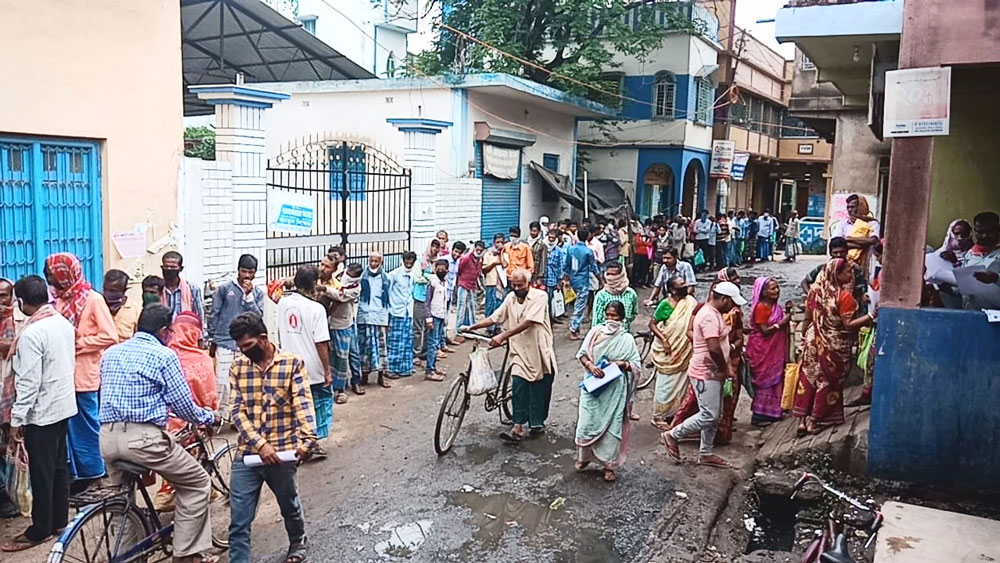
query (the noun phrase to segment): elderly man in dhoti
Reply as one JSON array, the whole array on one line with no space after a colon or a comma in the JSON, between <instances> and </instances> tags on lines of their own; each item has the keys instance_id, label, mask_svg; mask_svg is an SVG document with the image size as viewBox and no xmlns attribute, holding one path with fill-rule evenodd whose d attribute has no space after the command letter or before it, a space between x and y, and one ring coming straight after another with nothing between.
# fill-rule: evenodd
<instances>
[{"instance_id":1,"label":"elderly man in dhoti","mask_svg":"<svg viewBox=\"0 0 1000 563\"><path fill-rule=\"evenodd\" d=\"M512 392L513 428L500 434L501 439L510 442L520 442L525 436L525 425L529 437L537 437L543 433L549 409L553 381L557 369L553 343L553 338L548 311L548 297L545 291L530 287L531 271L519 269L511 273L510 280L512 290L493 314L471 327L460 327L460 331L477 330L500 324L504 331L492 338L491 345L496 348L509 340L510 352L508 364L512 374Z\"/></svg>"}]
</instances>

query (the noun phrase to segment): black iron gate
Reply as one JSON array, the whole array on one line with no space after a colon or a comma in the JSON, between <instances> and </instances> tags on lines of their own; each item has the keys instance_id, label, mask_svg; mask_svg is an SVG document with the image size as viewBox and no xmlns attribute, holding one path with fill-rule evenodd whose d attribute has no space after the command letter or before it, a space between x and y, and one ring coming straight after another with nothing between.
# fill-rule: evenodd
<instances>
[{"instance_id":1,"label":"black iron gate","mask_svg":"<svg viewBox=\"0 0 1000 563\"><path fill-rule=\"evenodd\" d=\"M297 195L300 200L307 196L314 207L314 220L311 232L306 234L273 231L269 222L266 259L268 279L292 276L299 265L318 263L332 245L344 246L349 260L366 260L370 252L379 251L383 254L387 268L393 268L401 262L401 255L410 246L411 214L411 172L381 151L367 144L334 140L310 140L268 161L267 176L268 198L280 198L283 192Z\"/></svg>"}]
</instances>

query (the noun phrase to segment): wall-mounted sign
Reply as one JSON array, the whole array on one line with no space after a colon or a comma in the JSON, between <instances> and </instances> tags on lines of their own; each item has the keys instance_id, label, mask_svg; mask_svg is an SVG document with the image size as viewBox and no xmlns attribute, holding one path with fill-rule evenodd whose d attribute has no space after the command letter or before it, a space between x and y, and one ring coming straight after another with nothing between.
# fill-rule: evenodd
<instances>
[{"instance_id":1,"label":"wall-mounted sign","mask_svg":"<svg viewBox=\"0 0 1000 563\"><path fill-rule=\"evenodd\" d=\"M934 67L886 71L885 108L883 126L884 137L907 137L948 135L950 126L951 67Z\"/></svg>"},{"instance_id":2,"label":"wall-mounted sign","mask_svg":"<svg viewBox=\"0 0 1000 563\"><path fill-rule=\"evenodd\" d=\"M709 176L712 178L729 178L731 175L735 150L735 142L730 140L713 140L712 153L710 163Z\"/></svg>"},{"instance_id":3,"label":"wall-mounted sign","mask_svg":"<svg viewBox=\"0 0 1000 563\"><path fill-rule=\"evenodd\" d=\"M742 181L745 176L745 171L751 155L747 152L736 152L734 155L731 173L731 179L735 181Z\"/></svg>"},{"instance_id":4,"label":"wall-mounted sign","mask_svg":"<svg viewBox=\"0 0 1000 563\"><path fill-rule=\"evenodd\" d=\"M797 146L797 153L803 155L809 155L813 154L814 150L814 145L810 143L799 143Z\"/></svg>"}]
</instances>

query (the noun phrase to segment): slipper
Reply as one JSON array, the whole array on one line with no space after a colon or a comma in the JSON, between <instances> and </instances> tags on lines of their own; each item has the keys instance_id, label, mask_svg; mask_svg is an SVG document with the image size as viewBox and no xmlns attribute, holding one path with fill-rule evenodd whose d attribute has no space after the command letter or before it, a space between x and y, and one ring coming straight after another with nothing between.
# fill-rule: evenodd
<instances>
[{"instance_id":1,"label":"slipper","mask_svg":"<svg viewBox=\"0 0 1000 563\"><path fill-rule=\"evenodd\" d=\"M676 463L680 463L682 460L677 440L670 435L669 432L664 432L660 434L659 439L660 443L664 445L667 450L668 454Z\"/></svg>"},{"instance_id":2,"label":"slipper","mask_svg":"<svg viewBox=\"0 0 1000 563\"><path fill-rule=\"evenodd\" d=\"M305 563L307 554L305 544L299 544L294 546L290 546L285 559L285 563Z\"/></svg>"},{"instance_id":3,"label":"slipper","mask_svg":"<svg viewBox=\"0 0 1000 563\"><path fill-rule=\"evenodd\" d=\"M13 538L10 542L4 544L0 550L7 553L11 553L23 551L47 542L50 538L48 537L36 542L27 539L24 533L21 533Z\"/></svg>"},{"instance_id":4,"label":"slipper","mask_svg":"<svg viewBox=\"0 0 1000 563\"><path fill-rule=\"evenodd\" d=\"M366 391L362 385L352 385L352 390L357 396L365 395Z\"/></svg>"},{"instance_id":5,"label":"slipper","mask_svg":"<svg viewBox=\"0 0 1000 563\"><path fill-rule=\"evenodd\" d=\"M606 469L604 473L604 481L607 482L614 482L618 479L614 471Z\"/></svg>"},{"instance_id":6,"label":"slipper","mask_svg":"<svg viewBox=\"0 0 1000 563\"><path fill-rule=\"evenodd\" d=\"M577 461L579 462L575 462L574 466L576 471L580 472L585 471L590 464L590 461L584 462Z\"/></svg>"},{"instance_id":7,"label":"slipper","mask_svg":"<svg viewBox=\"0 0 1000 563\"><path fill-rule=\"evenodd\" d=\"M578 334L580 333L572 333L571 331L569 338L569 339L574 341L578 341L583 339L584 338Z\"/></svg>"},{"instance_id":8,"label":"slipper","mask_svg":"<svg viewBox=\"0 0 1000 563\"><path fill-rule=\"evenodd\" d=\"M425 380L437 382L443 381L446 378L441 374L433 372L425 375Z\"/></svg>"},{"instance_id":9,"label":"slipper","mask_svg":"<svg viewBox=\"0 0 1000 563\"><path fill-rule=\"evenodd\" d=\"M651 425L656 428L662 432L667 432L672 429L671 423L664 421L659 421L654 419L650 421Z\"/></svg>"},{"instance_id":10,"label":"slipper","mask_svg":"<svg viewBox=\"0 0 1000 563\"><path fill-rule=\"evenodd\" d=\"M528 435L529 437L534 438L541 436L545 434L545 427L533 427L529 428Z\"/></svg>"},{"instance_id":11,"label":"slipper","mask_svg":"<svg viewBox=\"0 0 1000 563\"><path fill-rule=\"evenodd\" d=\"M347 393L343 391L340 391L335 394L335 404L346 404L348 401L348 397Z\"/></svg>"},{"instance_id":12,"label":"slipper","mask_svg":"<svg viewBox=\"0 0 1000 563\"><path fill-rule=\"evenodd\" d=\"M395 380L400 378L400 375L393 373L386 373L384 376L386 379Z\"/></svg>"},{"instance_id":13,"label":"slipper","mask_svg":"<svg viewBox=\"0 0 1000 563\"><path fill-rule=\"evenodd\" d=\"M523 438L519 435L511 431L504 431L500 432L499 436L501 440L511 443L520 443Z\"/></svg>"},{"instance_id":14,"label":"slipper","mask_svg":"<svg viewBox=\"0 0 1000 563\"><path fill-rule=\"evenodd\" d=\"M629 416L629 420L636 421L640 420L641 418L638 414L634 413L630 413Z\"/></svg>"},{"instance_id":15,"label":"slipper","mask_svg":"<svg viewBox=\"0 0 1000 563\"><path fill-rule=\"evenodd\" d=\"M699 458L698 464L708 466L722 468L733 468L732 464L720 457L715 455L709 456L703 456Z\"/></svg>"}]
</instances>

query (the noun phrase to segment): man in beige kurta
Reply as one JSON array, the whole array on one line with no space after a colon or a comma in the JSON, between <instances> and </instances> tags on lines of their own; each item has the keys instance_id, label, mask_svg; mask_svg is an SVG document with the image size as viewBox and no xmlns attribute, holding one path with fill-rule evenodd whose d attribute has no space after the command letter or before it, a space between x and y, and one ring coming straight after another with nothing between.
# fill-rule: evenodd
<instances>
[{"instance_id":1,"label":"man in beige kurta","mask_svg":"<svg viewBox=\"0 0 1000 563\"><path fill-rule=\"evenodd\" d=\"M548 311L548 297L546 292L530 287L531 272L520 269L512 273L511 280L512 290L506 297L499 308L484 320L465 330L473 330L501 325L504 331L492 339L492 346L497 347L508 341L510 346L508 366L512 374L512 405L514 425L512 431L501 433L501 438L508 441L519 441L524 437L526 424L530 436L542 435L548 414L553 380L557 370L556 359L553 346L553 338Z\"/></svg>"}]
</instances>

